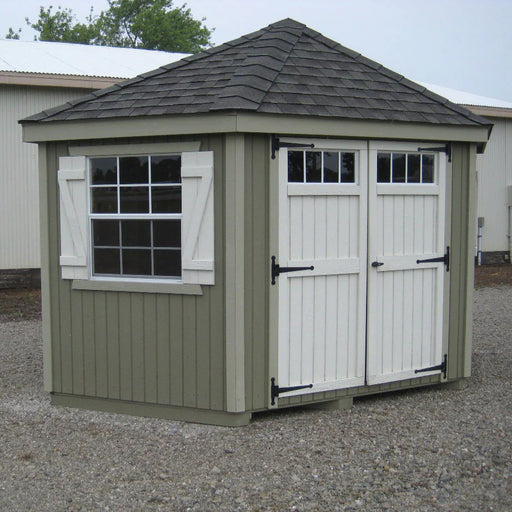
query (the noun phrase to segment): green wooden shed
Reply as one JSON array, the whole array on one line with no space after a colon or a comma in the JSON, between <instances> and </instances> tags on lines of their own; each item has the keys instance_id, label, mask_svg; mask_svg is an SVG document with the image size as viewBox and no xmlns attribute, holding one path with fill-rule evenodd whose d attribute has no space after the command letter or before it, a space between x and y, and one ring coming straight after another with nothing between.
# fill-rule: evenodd
<instances>
[{"instance_id":1,"label":"green wooden shed","mask_svg":"<svg viewBox=\"0 0 512 512\"><path fill-rule=\"evenodd\" d=\"M286 19L246 36L23 120L24 141L39 143L44 359L45 386L54 404L226 425L246 425L254 412L297 405L350 406L354 397L417 386L459 382L470 375L476 154L484 149L491 127L487 121L295 21Z\"/></svg>"}]
</instances>

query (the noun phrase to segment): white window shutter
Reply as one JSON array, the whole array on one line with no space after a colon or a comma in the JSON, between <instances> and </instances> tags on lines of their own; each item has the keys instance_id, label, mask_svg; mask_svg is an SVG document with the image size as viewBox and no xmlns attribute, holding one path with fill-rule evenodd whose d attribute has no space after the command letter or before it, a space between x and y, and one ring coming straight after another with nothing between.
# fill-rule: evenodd
<instances>
[{"instance_id":1,"label":"white window shutter","mask_svg":"<svg viewBox=\"0 0 512 512\"><path fill-rule=\"evenodd\" d=\"M58 181L60 193L60 221L61 249L60 262L63 279L88 279L87 257L88 239L87 231L88 217L86 179L86 157L80 156L76 157L59 157Z\"/></svg>"},{"instance_id":2,"label":"white window shutter","mask_svg":"<svg viewBox=\"0 0 512 512\"><path fill-rule=\"evenodd\" d=\"M214 208L213 185L213 152L183 152L181 166L182 192L182 278L184 283L214 285Z\"/></svg>"}]
</instances>

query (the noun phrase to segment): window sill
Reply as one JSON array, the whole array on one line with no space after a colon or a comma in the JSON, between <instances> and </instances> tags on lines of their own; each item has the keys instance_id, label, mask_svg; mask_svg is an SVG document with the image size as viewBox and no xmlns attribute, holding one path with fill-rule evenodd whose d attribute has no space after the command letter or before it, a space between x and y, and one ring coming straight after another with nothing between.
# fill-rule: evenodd
<instances>
[{"instance_id":1,"label":"window sill","mask_svg":"<svg viewBox=\"0 0 512 512\"><path fill-rule=\"evenodd\" d=\"M106 291L122 292L151 293L190 295L203 295L201 285L197 284L170 283L154 282L139 282L117 281L89 280L78 280L76 279L72 281L72 290L79 290Z\"/></svg>"}]
</instances>

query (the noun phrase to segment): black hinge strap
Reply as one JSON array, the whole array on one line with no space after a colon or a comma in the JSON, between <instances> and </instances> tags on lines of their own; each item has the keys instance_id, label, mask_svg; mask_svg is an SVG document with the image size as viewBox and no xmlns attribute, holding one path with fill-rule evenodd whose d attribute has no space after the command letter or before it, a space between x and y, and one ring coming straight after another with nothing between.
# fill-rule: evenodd
<instances>
[{"instance_id":1,"label":"black hinge strap","mask_svg":"<svg viewBox=\"0 0 512 512\"><path fill-rule=\"evenodd\" d=\"M281 142L279 138L272 134L272 149L271 158L275 160L275 153L281 148L315 148L314 144L297 143L287 142Z\"/></svg>"},{"instance_id":2,"label":"black hinge strap","mask_svg":"<svg viewBox=\"0 0 512 512\"><path fill-rule=\"evenodd\" d=\"M275 384L275 379L273 376L271 379L271 405L275 405L275 399L282 393L293 391L301 389L312 388L313 384L306 385L302 385L286 387L280 387Z\"/></svg>"},{"instance_id":3,"label":"black hinge strap","mask_svg":"<svg viewBox=\"0 0 512 512\"><path fill-rule=\"evenodd\" d=\"M438 365L420 369L415 370L415 374L420 373L434 371L440 370L443 374L443 378L446 379L447 373L447 353L446 355L445 353L444 358L442 363Z\"/></svg>"},{"instance_id":4,"label":"black hinge strap","mask_svg":"<svg viewBox=\"0 0 512 512\"><path fill-rule=\"evenodd\" d=\"M441 152L445 152L448 158L448 162L451 162L452 153L451 148L451 143L447 143L445 146L435 147L419 147L417 148L418 152L424 151Z\"/></svg>"},{"instance_id":5,"label":"black hinge strap","mask_svg":"<svg viewBox=\"0 0 512 512\"><path fill-rule=\"evenodd\" d=\"M271 259L272 263L271 268L271 276L272 280L270 284L275 285L275 278L282 273L294 272L306 270L314 270L314 266L290 267L283 267L276 263L276 257L272 255Z\"/></svg>"},{"instance_id":6,"label":"black hinge strap","mask_svg":"<svg viewBox=\"0 0 512 512\"><path fill-rule=\"evenodd\" d=\"M450 250L449 246L447 246L445 255L441 257L431 258L430 259L416 260L417 265L418 264L422 263L437 262L442 262L445 264L447 273L449 271L450 259Z\"/></svg>"}]
</instances>

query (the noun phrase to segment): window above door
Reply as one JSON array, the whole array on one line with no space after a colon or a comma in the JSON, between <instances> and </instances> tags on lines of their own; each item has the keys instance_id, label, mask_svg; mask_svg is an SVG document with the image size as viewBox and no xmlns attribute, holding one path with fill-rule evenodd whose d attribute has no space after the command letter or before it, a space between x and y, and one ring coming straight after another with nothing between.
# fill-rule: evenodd
<instances>
[{"instance_id":1,"label":"window above door","mask_svg":"<svg viewBox=\"0 0 512 512\"><path fill-rule=\"evenodd\" d=\"M434 154L407 153L405 152L383 152L379 151L377 155L377 183L397 183L431 184L435 183L435 177Z\"/></svg>"},{"instance_id":2,"label":"window above door","mask_svg":"<svg viewBox=\"0 0 512 512\"><path fill-rule=\"evenodd\" d=\"M294 150L288 152L288 183L349 183L354 184L356 181L356 153L352 151L300 151Z\"/></svg>"}]
</instances>

